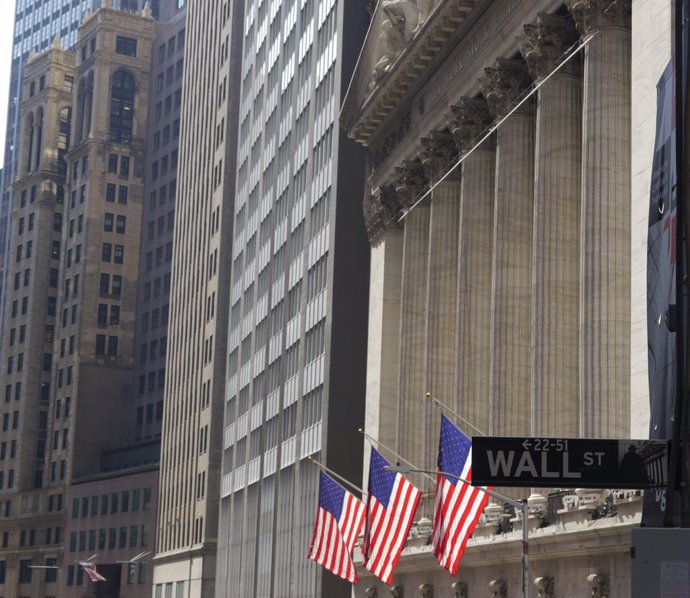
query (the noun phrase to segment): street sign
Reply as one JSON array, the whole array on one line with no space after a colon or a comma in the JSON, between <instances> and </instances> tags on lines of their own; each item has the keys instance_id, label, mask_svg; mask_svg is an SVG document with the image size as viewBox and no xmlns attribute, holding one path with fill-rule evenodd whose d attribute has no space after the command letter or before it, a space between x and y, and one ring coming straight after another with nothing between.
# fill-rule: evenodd
<instances>
[{"instance_id":1,"label":"street sign","mask_svg":"<svg viewBox=\"0 0 690 598\"><path fill-rule=\"evenodd\" d=\"M669 442L665 440L633 440L505 437L472 437L472 482L476 485L486 485L516 487L587 488L631 489L665 486L667 478Z\"/></svg>"}]
</instances>

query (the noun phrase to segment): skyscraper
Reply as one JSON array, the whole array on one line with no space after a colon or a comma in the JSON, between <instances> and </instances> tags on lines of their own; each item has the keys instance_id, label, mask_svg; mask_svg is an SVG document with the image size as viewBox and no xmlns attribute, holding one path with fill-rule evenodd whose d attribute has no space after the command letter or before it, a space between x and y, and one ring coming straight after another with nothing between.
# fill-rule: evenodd
<instances>
[{"instance_id":1,"label":"skyscraper","mask_svg":"<svg viewBox=\"0 0 690 598\"><path fill-rule=\"evenodd\" d=\"M330 596L349 595L350 588L306 559L317 501L318 469L306 460L311 455L353 480L361 476L361 444L357 429L363 423L368 265L368 251L359 202L353 199L362 194L363 156L341 130L336 118L369 20L364 6L329 0L266 2L247 1L243 22L242 84L240 89L238 171L235 196L223 461L217 597Z\"/></svg>"},{"instance_id":2,"label":"skyscraper","mask_svg":"<svg viewBox=\"0 0 690 598\"><path fill-rule=\"evenodd\" d=\"M235 46L238 36L230 30L241 23L232 19L234 11L242 11L242 2L201 0L188 5L184 62L195 66L186 70L184 75L173 257L174 266L170 302L160 479L160 497L153 578L155 598L172 596L205 597L213 595L215 576L224 379L226 351L230 252L235 165L236 115L233 92L239 82L238 57ZM160 177L163 156L155 162Z\"/></svg>"},{"instance_id":3,"label":"skyscraper","mask_svg":"<svg viewBox=\"0 0 690 598\"><path fill-rule=\"evenodd\" d=\"M149 596L150 572L142 557L125 567L118 563L153 548L157 490L163 368L156 369L154 394L136 395L134 362L136 339L142 215L147 194L144 184L149 112L154 115L159 101L168 129L163 179L151 182L174 191L175 151L174 120L179 114L179 93L183 64L176 46L184 44L184 15L165 28L155 22L149 6L140 11L103 8L81 20L74 53L62 49L57 38L49 52L31 57L26 68L20 118L21 130L10 235L12 283L4 320L2 385L7 401L2 404L4 448L0 445L2 516L0 520L0 582L7 597L36 593L82 595L85 581L79 562L99 550L98 565L107 575L102 590L120 595L120 584L128 584L127 596ZM156 298L163 306L169 283L170 257L157 263ZM170 241L175 193L166 203L163 231L156 229L155 242ZM149 106L155 47L163 84L156 87L156 104ZM145 429L137 424L155 412L158 421ZM159 319L155 349L165 336L164 325ZM155 217L148 202L145 222Z\"/></svg>"},{"instance_id":4,"label":"skyscraper","mask_svg":"<svg viewBox=\"0 0 690 598\"><path fill-rule=\"evenodd\" d=\"M134 11L141 10L147 0L46 0L39 5L31 0L16 0L15 14L6 135L4 151L4 181L0 189L0 305L4 297L4 285L6 270L7 231L12 205L12 189L20 146L19 108L22 97L22 80L25 66L29 59L31 52L39 53L45 51L58 36L62 48L71 49L76 44L79 25L85 13L99 8L102 4L123 10ZM174 13L173 1L179 6L184 5L184 0L168 0L162 7L165 18L171 18ZM154 17L158 18L160 0L148 0Z\"/></svg>"}]
</instances>

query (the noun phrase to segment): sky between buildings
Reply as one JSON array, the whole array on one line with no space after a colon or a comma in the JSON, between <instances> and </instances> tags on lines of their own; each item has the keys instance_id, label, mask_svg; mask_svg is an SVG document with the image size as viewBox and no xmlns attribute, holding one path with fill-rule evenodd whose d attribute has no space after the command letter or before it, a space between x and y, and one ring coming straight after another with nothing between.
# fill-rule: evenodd
<instances>
[{"instance_id":1,"label":"sky between buildings","mask_svg":"<svg viewBox=\"0 0 690 598\"><path fill-rule=\"evenodd\" d=\"M9 87L13 31L16 0L0 0L0 167L2 167L4 156L4 150L6 127L8 91Z\"/></svg>"}]
</instances>

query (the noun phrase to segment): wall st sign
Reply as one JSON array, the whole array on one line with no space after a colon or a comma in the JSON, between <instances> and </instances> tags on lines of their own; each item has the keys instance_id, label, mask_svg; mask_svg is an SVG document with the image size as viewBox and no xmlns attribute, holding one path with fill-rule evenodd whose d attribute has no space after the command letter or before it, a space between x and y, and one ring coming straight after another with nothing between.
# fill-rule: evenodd
<instances>
[{"instance_id":1,"label":"wall st sign","mask_svg":"<svg viewBox=\"0 0 690 598\"><path fill-rule=\"evenodd\" d=\"M488 437L474 437L472 449L472 480L474 485L486 485L528 487L650 488L666 484L668 464L668 440L624 440L602 439Z\"/></svg>"}]
</instances>

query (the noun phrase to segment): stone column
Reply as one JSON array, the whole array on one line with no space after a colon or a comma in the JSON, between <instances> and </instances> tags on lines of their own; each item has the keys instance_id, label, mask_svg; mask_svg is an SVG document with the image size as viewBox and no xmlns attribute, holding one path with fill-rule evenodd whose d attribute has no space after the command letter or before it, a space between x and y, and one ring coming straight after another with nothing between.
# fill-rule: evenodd
<instances>
[{"instance_id":1,"label":"stone column","mask_svg":"<svg viewBox=\"0 0 690 598\"><path fill-rule=\"evenodd\" d=\"M426 458L428 452L427 423L430 419L430 407L425 399L427 334L428 264L430 212L429 202L425 200L409 211L404 219L401 302L399 403L398 426L398 452L411 462L429 467ZM421 160L408 161L396 170L398 177L395 188L403 209L411 206L421 195L427 184Z\"/></svg>"},{"instance_id":2,"label":"stone column","mask_svg":"<svg viewBox=\"0 0 690 598\"><path fill-rule=\"evenodd\" d=\"M457 151L451 132L445 131L432 131L431 137L422 138L422 162L427 178L434 187L431 195L428 267L426 378L425 389L443 402L451 405L454 401L456 385L455 377L456 351L456 322L457 264L460 198L460 186L459 169L455 169L443 181L437 182L446 173L449 166L457 161ZM434 463L438 444L432 440L438 431L438 418L433 415L427 425L426 464Z\"/></svg>"},{"instance_id":3,"label":"stone column","mask_svg":"<svg viewBox=\"0 0 690 598\"><path fill-rule=\"evenodd\" d=\"M490 402L491 423L489 433L508 436L529 433L531 416L530 411L532 252L532 239L534 179L534 105L531 101L523 103L520 109L505 120L497 129L495 194L491 345ZM483 92L492 113L497 119L506 115L531 82L526 66L521 60L499 59L495 66L486 69L487 77Z\"/></svg>"},{"instance_id":4,"label":"stone column","mask_svg":"<svg viewBox=\"0 0 690 598\"><path fill-rule=\"evenodd\" d=\"M495 145L493 137L485 141L463 160L461 167L461 203L459 223L457 330L457 400L455 408L465 419L484 432L489 431L489 412L487 406L489 402L492 274L495 166ZM471 149L481 133L490 125L491 119L485 100L479 97L462 99L458 105L452 107L451 128L461 155ZM474 430L464 430L468 434L473 434Z\"/></svg>"},{"instance_id":5,"label":"stone column","mask_svg":"<svg viewBox=\"0 0 690 598\"><path fill-rule=\"evenodd\" d=\"M567 4L575 19L579 30L585 37L594 35L585 49L584 60L581 242L580 325L580 430L583 436L600 437L626 437L629 431L630 405L630 143L631 38L630 31L631 0L569 0Z\"/></svg>"},{"instance_id":6,"label":"stone column","mask_svg":"<svg viewBox=\"0 0 690 598\"><path fill-rule=\"evenodd\" d=\"M531 392L532 436L573 436L579 435L579 267L580 235L582 80L579 60L572 59L538 89L536 119L532 318ZM551 74L563 54L579 37L570 16L540 14L533 24L525 26L526 40L521 50L532 77L537 81Z\"/></svg>"},{"instance_id":7,"label":"stone column","mask_svg":"<svg viewBox=\"0 0 690 598\"><path fill-rule=\"evenodd\" d=\"M398 206L397 195L392 187L382 187L374 190L370 196L365 198L363 206L365 224L371 246L370 267L370 289L368 333L365 431L387 445L395 446L397 441L398 387L399 372L403 229L397 222Z\"/></svg>"}]
</instances>

